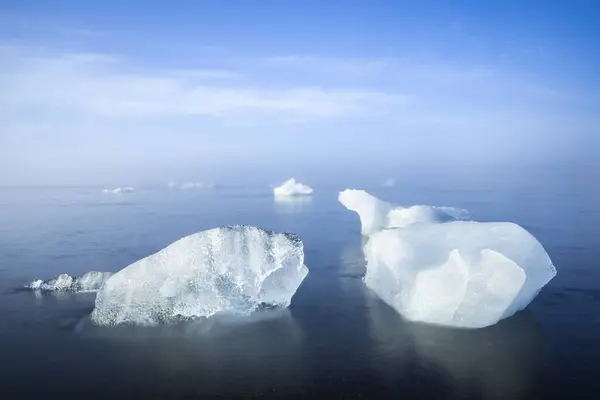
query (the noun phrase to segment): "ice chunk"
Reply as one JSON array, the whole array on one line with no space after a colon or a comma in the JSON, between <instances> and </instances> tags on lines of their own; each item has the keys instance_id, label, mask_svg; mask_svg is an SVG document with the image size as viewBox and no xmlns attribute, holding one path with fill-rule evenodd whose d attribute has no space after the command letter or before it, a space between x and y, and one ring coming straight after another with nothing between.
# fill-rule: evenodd
<instances>
[{"instance_id":1,"label":"ice chunk","mask_svg":"<svg viewBox=\"0 0 600 400\"><path fill-rule=\"evenodd\" d=\"M52 279L46 280L35 280L25 287L33 290L50 291L61 291L84 292L94 292L99 290L104 283L113 273L108 272L90 271L79 277L74 277L64 273L59 275Z\"/></svg>"},{"instance_id":2,"label":"ice chunk","mask_svg":"<svg viewBox=\"0 0 600 400\"><path fill-rule=\"evenodd\" d=\"M182 189L180 190L199 189L210 189L214 187L214 185L210 183L209 184L205 184L201 182L186 182L179 185L175 182L174 181L170 181L167 186L172 189L177 188Z\"/></svg>"},{"instance_id":3,"label":"ice chunk","mask_svg":"<svg viewBox=\"0 0 600 400\"><path fill-rule=\"evenodd\" d=\"M114 194L129 193L133 192L136 190L132 187L117 187L119 188L111 189L105 189L104 188L103 193L110 193Z\"/></svg>"},{"instance_id":4,"label":"ice chunk","mask_svg":"<svg viewBox=\"0 0 600 400\"><path fill-rule=\"evenodd\" d=\"M176 319L210 316L220 312L249 313L266 306L287 307L296 291L308 272L304 262L303 244L300 238L293 234L273 232L249 226L233 226L212 229L187 236L173 243L157 253L135 262L112 276L98 293L91 320L100 325L127 323L151 325Z\"/></svg>"},{"instance_id":5,"label":"ice chunk","mask_svg":"<svg viewBox=\"0 0 600 400\"><path fill-rule=\"evenodd\" d=\"M408 207L397 206L381 200L362 190L347 189L339 193L338 200L348 209L356 212L359 216L361 223L361 230L362 234L368 236L382 229L404 227L417 223L445 222L455 220L464 219L468 219L469 214L466 210L449 207L438 207L422 205L416 205Z\"/></svg>"},{"instance_id":6,"label":"ice chunk","mask_svg":"<svg viewBox=\"0 0 600 400\"><path fill-rule=\"evenodd\" d=\"M310 195L313 193L313 189L306 185L296 181L294 178L290 178L278 187L274 188L274 196L301 196Z\"/></svg>"},{"instance_id":7,"label":"ice chunk","mask_svg":"<svg viewBox=\"0 0 600 400\"><path fill-rule=\"evenodd\" d=\"M187 183L183 183L180 187L182 190L195 189L201 189L207 187L203 183L197 182L185 182Z\"/></svg>"},{"instance_id":8,"label":"ice chunk","mask_svg":"<svg viewBox=\"0 0 600 400\"><path fill-rule=\"evenodd\" d=\"M364 230L370 235L364 247L367 271L364 280L367 286L408 320L444 325L469 328L478 328L492 325L526 307L546 284L556 275L556 270L544 248L528 231L513 223L503 222L445 221L437 214L415 212L418 218L408 218L406 223L390 228L394 207L362 191L345 191L340 194L340 199L349 209L358 210ZM444 212L454 218L454 212ZM424 205L418 210L428 210ZM430 208L436 212L440 209Z\"/></svg>"}]
</instances>

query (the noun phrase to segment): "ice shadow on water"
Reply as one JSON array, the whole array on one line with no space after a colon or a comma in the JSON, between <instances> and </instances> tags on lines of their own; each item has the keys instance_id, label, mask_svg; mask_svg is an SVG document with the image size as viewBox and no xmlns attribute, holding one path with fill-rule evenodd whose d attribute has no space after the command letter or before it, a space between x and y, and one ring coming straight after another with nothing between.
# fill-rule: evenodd
<instances>
[{"instance_id":1,"label":"ice shadow on water","mask_svg":"<svg viewBox=\"0 0 600 400\"><path fill-rule=\"evenodd\" d=\"M540 389L539 385L545 382L538 380L543 375L548 353L542 330L530 312L523 311L488 328L471 330L435 326L404 321L392 308L379 299L373 294L370 299L369 315L371 339L378 344L374 356L386 367L385 377L391 383L408 370L417 371L419 375L436 375L447 391L460 398L486 398L511 399L528 398Z\"/></svg>"},{"instance_id":2,"label":"ice shadow on water","mask_svg":"<svg viewBox=\"0 0 600 400\"><path fill-rule=\"evenodd\" d=\"M471 330L436 326L405 321L397 312L366 287L362 281L366 269L362 251L365 238L360 245L348 246L341 252L342 278L359 280L363 288L370 346L370 369L379 371L378 387L390 392L448 398L485 398L510 399L529 398L544 388L540 386L548 383L540 379L545 370L549 356L543 333L532 314L525 310L488 328ZM420 389L412 390L410 381L426 383L425 394Z\"/></svg>"},{"instance_id":3,"label":"ice shadow on water","mask_svg":"<svg viewBox=\"0 0 600 400\"><path fill-rule=\"evenodd\" d=\"M303 384L303 372L302 353L304 337L301 327L294 318L289 309L270 309L253 313L247 316L231 315L219 315L178 324L164 325L149 327L131 326L102 327L93 325L86 317L74 328L78 335L86 340L92 340L98 345L107 347L111 362L127 379L118 384L123 388L146 387L153 393L197 393L231 395L260 392L270 387L283 391L301 388Z\"/></svg>"},{"instance_id":4,"label":"ice shadow on water","mask_svg":"<svg viewBox=\"0 0 600 400\"><path fill-rule=\"evenodd\" d=\"M307 210L312 206L313 200L311 196L274 196L274 204L275 212L281 214L288 214L299 213L303 212Z\"/></svg>"}]
</instances>

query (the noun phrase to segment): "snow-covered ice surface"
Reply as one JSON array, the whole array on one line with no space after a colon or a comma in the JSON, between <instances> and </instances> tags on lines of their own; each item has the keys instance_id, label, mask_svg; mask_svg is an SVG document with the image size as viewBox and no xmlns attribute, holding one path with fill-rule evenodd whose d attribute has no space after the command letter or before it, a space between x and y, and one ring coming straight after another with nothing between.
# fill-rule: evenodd
<instances>
[{"instance_id":1,"label":"snow-covered ice surface","mask_svg":"<svg viewBox=\"0 0 600 400\"><path fill-rule=\"evenodd\" d=\"M231 226L211 229L182 238L158 252L134 263L113 275L104 285L97 295L95 306L91 316L93 322L100 325L112 325L126 323L149 325L187 318L206 317L219 313L250 313L264 307L287 307L296 291L308 273L304 260L303 243L297 235L286 233L277 233L250 226Z\"/></svg>"},{"instance_id":2,"label":"snow-covered ice surface","mask_svg":"<svg viewBox=\"0 0 600 400\"><path fill-rule=\"evenodd\" d=\"M54 278L47 280L35 280L25 287L33 290L50 291L92 292L98 291L104 283L105 281L109 279L112 273L106 272L90 271L79 277L74 277L65 273L59 275Z\"/></svg>"},{"instance_id":3,"label":"snow-covered ice surface","mask_svg":"<svg viewBox=\"0 0 600 400\"><path fill-rule=\"evenodd\" d=\"M556 270L544 248L529 232L514 223L462 221L468 215L464 210L426 206L398 207L380 200L361 190L347 190L340 193L339 200L345 207L358 213L362 226L362 232L369 237L363 249L368 269L363 280L367 286L408 320L466 328L479 328L489 326L524 309L556 274Z\"/></svg>"},{"instance_id":4,"label":"snow-covered ice surface","mask_svg":"<svg viewBox=\"0 0 600 400\"><path fill-rule=\"evenodd\" d=\"M305 196L313 194L313 189L306 185L296 181L294 178L290 178L282 184L274 189L274 195L278 197L281 196Z\"/></svg>"},{"instance_id":5,"label":"snow-covered ice surface","mask_svg":"<svg viewBox=\"0 0 600 400\"><path fill-rule=\"evenodd\" d=\"M117 187L119 188L111 189L105 189L104 188L103 193L110 193L114 194L129 193L133 192L136 190L132 187Z\"/></svg>"},{"instance_id":6,"label":"snow-covered ice surface","mask_svg":"<svg viewBox=\"0 0 600 400\"><path fill-rule=\"evenodd\" d=\"M408 207L397 206L381 200L362 190L348 189L340 192L338 199L347 209L354 211L359 215L361 223L361 234L368 236L383 229L405 227L417 223L424 223L445 222L453 220L461 220L468 219L469 215L468 211L461 209L449 207L438 207L422 205L415 205Z\"/></svg>"}]
</instances>

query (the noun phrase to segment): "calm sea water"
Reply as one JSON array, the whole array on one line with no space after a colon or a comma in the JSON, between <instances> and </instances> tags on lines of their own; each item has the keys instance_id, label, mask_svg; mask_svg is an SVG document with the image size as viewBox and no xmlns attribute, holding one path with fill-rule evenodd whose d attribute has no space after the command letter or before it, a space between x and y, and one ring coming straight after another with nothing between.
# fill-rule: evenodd
<instances>
[{"instance_id":1,"label":"calm sea water","mask_svg":"<svg viewBox=\"0 0 600 400\"><path fill-rule=\"evenodd\" d=\"M439 399L466 398L596 398L592 390L600 387L600 272L598 187L580 174L520 174L510 173L467 179L464 175L433 181L400 180L394 188L356 183L355 188L363 188L384 199L403 204L445 205L468 208L477 221L511 221L521 224L542 242L558 268L558 275L525 311L488 329L469 331L440 328L408 323L366 289L360 279L364 273L359 218L337 203L337 191L346 188L318 184L312 201L275 203L268 186L185 191L149 188L121 195L103 194L100 188L2 188L0 194L0 394L4 398L57 395L90 398L98 397L263 396L317 396L378 398L391 397ZM47 279L63 272L78 276L90 270L116 271L190 233L226 224L244 224L297 233L303 238L309 274L299 289L289 309L263 313L243 319L219 319L160 328L97 328L87 318L94 306L94 294L37 294L18 289L35 278Z\"/></svg>"}]
</instances>

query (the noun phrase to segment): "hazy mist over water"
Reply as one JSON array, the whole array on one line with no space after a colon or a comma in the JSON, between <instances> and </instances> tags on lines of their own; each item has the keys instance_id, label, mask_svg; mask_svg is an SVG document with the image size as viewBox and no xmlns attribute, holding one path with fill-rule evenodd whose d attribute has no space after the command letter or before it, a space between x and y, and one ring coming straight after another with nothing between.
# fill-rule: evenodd
<instances>
[{"instance_id":1,"label":"hazy mist over water","mask_svg":"<svg viewBox=\"0 0 600 400\"><path fill-rule=\"evenodd\" d=\"M0 350L4 355L2 393L34 394L43 386L46 394L83 395L94 385L94 396L145 395L315 396L319 394L385 397L401 393L413 398L546 398L551 395L567 398L575 391L597 388L595 369L589 367L600 360L595 344L600 333L596 261L600 255L595 245L600 219L595 200L598 189L583 175L550 170L541 175L495 173L493 179L478 173L411 177L396 176L395 187L383 186L384 180L366 182L348 175L337 185L326 184L327 179L308 181L316 191L310 200L275 201L268 181L256 185L216 187L212 189L142 188L130 193L102 193L101 188L4 188L0 190L0 313L2 317ZM449 205L468 209L477 221L515 221L530 231L545 246L559 273L525 311L488 329L465 331L407 323L366 288L361 279L365 272L358 217L337 203L337 191L346 187L363 188L382 198L403 204ZM155 328L98 328L88 321L94 303L94 294L42 294L20 289L34 279L46 279L64 272L77 276L91 270L114 272L188 234L226 224L244 224L297 233L304 240L306 264L311 272L295 294L290 309L255 315L249 319L221 319Z\"/></svg>"}]
</instances>

